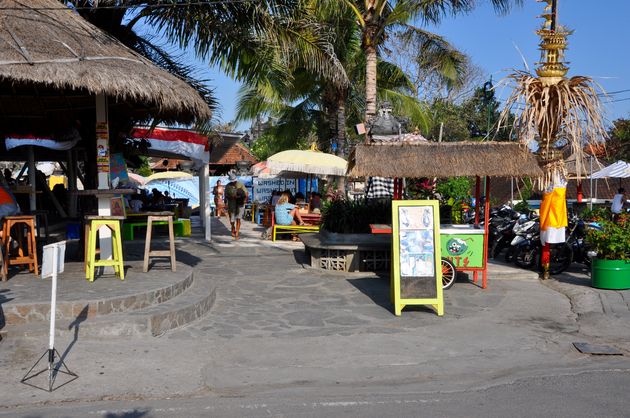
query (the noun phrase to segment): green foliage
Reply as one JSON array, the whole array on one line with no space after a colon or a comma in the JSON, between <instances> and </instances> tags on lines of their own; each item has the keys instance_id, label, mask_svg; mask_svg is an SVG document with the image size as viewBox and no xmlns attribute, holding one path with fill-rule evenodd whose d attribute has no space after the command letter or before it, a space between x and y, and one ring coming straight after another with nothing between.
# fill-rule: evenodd
<instances>
[{"instance_id":1,"label":"green foliage","mask_svg":"<svg viewBox=\"0 0 630 418\"><path fill-rule=\"evenodd\" d=\"M529 212L530 209L528 204L526 200L523 200L519 202L514 206L514 210L522 213L526 213Z\"/></svg>"},{"instance_id":2,"label":"green foliage","mask_svg":"<svg viewBox=\"0 0 630 418\"><path fill-rule=\"evenodd\" d=\"M472 97L460 104L456 104L442 99L436 99L429 108L433 116L433 121L428 138L438 140L440 127L442 123L442 141L451 141L476 140L487 138L494 140L510 140L509 128L505 127L498 130L498 122L500 118L500 102L496 99L494 90L490 90L486 87L478 87ZM514 119L511 117L508 123Z\"/></svg>"},{"instance_id":3,"label":"green foliage","mask_svg":"<svg viewBox=\"0 0 630 418\"><path fill-rule=\"evenodd\" d=\"M454 224L463 223L463 210L464 206L469 204L471 199L471 190L473 183L473 179L466 177L455 177L444 180L439 180L436 187L436 192L440 195L440 199L443 205L451 206L452 210L452 220Z\"/></svg>"},{"instance_id":4,"label":"green foliage","mask_svg":"<svg viewBox=\"0 0 630 418\"><path fill-rule=\"evenodd\" d=\"M587 240L597 252L597 258L609 260L630 260L630 215L626 213L620 215L616 221L612 221L608 209L593 210L589 215L590 220L597 222L603 227L601 231L592 229L587 232Z\"/></svg>"},{"instance_id":5,"label":"green foliage","mask_svg":"<svg viewBox=\"0 0 630 418\"><path fill-rule=\"evenodd\" d=\"M154 173L153 172L150 167L149 164L149 158L145 156L140 156L141 164L135 171L138 174L144 177L147 177Z\"/></svg>"},{"instance_id":6,"label":"green foliage","mask_svg":"<svg viewBox=\"0 0 630 418\"><path fill-rule=\"evenodd\" d=\"M612 122L613 126L608 132L610 139L607 144L607 149L613 160L623 160L627 161L630 160L630 119L618 119Z\"/></svg>"},{"instance_id":7,"label":"green foliage","mask_svg":"<svg viewBox=\"0 0 630 418\"><path fill-rule=\"evenodd\" d=\"M275 135L273 129L271 131L261 136L255 141L252 144L251 151L259 161L265 161L270 156L278 152L289 149L307 149L309 145L309 140L310 136L300 137L286 138L283 136Z\"/></svg>"},{"instance_id":8,"label":"green foliage","mask_svg":"<svg viewBox=\"0 0 630 418\"><path fill-rule=\"evenodd\" d=\"M462 107L441 99L433 102L429 109L433 115L433 123L429 135L429 139L438 140L440 136L440 129L442 126L442 141L460 141L469 139L470 135L466 121L466 117L462 116Z\"/></svg>"},{"instance_id":9,"label":"green foliage","mask_svg":"<svg viewBox=\"0 0 630 418\"><path fill-rule=\"evenodd\" d=\"M444 180L439 180L436 187L436 191L440 194L441 200L445 203L449 203L449 201L462 201L469 200L471 196L471 190L473 183L473 179L466 177L455 177Z\"/></svg>"},{"instance_id":10,"label":"green foliage","mask_svg":"<svg viewBox=\"0 0 630 418\"><path fill-rule=\"evenodd\" d=\"M522 179L523 185L520 189L519 187L520 196L523 201L530 200L533 194L534 188L534 184L531 178L526 177Z\"/></svg>"},{"instance_id":11,"label":"green foliage","mask_svg":"<svg viewBox=\"0 0 630 418\"><path fill-rule=\"evenodd\" d=\"M339 199L330 201L323 202L321 210L322 216L322 228L330 232L341 233L370 233L370 224L391 224L391 201L367 201L363 199L357 200L343 200Z\"/></svg>"}]
</instances>

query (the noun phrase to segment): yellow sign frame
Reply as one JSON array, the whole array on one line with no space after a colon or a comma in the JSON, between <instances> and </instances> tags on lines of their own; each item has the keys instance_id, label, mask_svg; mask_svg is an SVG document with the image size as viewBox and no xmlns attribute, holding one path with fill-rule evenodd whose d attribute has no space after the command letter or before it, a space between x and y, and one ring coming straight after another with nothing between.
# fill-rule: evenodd
<instances>
[{"instance_id":1,"label":"yellow sign frame","mask_svg":"<svg viewBox=\"0 0 630 418\"><path fill-rule=\"evenodd\" d=\"M391 279L390 281L392 302L394 306L394 312L396 316L400 316L403 308L408 305L425 305L429 306L440 316L444 315L444 306L442 282L441 255L440 235L439 212L439 202L434 200L404 200L404 201L392 201L392 242ZM414 208L428 207L432 208L432 219L430 223L425 223L425 231L430 230L429 226L432 225L433 237L433 271L435 282L435 297L403 298L401 294L401 233L400 220L400 209L405 207ZM430 278L430 276L422 276L418 279ZM413 228L408 231L415 231Z\"/></svg>"}]
</instances>

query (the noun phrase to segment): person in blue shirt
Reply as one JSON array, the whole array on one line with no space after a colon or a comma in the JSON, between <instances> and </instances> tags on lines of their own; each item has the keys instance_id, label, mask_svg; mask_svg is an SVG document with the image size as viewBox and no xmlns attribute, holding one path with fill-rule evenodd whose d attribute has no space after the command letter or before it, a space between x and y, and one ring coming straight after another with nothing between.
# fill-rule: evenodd
<instances>
[{"instance_id":1,"label":"person in blue shirt","mask_svg":"<svg viewBox=\"0 0 630 418\"><path fill-rule=\"evenodd\" d=\"M296 206L290 203L289 202L289 193L284 192L279 199L275 207L275 223L279 225L305 225Z\"/></svg>"}]
</instances>

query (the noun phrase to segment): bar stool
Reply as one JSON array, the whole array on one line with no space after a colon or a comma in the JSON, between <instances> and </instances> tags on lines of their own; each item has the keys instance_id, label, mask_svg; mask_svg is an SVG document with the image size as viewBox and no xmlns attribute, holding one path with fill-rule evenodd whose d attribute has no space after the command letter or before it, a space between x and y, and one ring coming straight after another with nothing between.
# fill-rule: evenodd
<instances>
[{"instance_id":1,"label":"bar stool","mask_svg":"<svg viewBox=\"0 0 630 418\"><path fill-rule=\"evenodd\" d=\"M9 265L16 265L27 264L30 271L36 275L39 274L36 245L35 230L35 216L27 215L20 215L16 216L5 216L2 221L3 228L2 247L4 251L3 270L2 280L6 282L6 277ZM11 256L11 234L12 230L15 226L19 226L17 232L15 239L18 244L18 256ZM26 244L26 248L28 254L24 255L24 244ZM24 241L24 232L26 229L26 243Z\"/></svg>"},{"instance_id":2,"label":"bar stool","mask_svg":"<svg viewBox=\"0 0 630 418\"><path fill-rule=\"evenodd\" d=\"M124 270L120 221L126 219L122 216L99 216L89 215L85 217L85 226L86 242L85 259L86 279L91 282L94 281L95 271L95 267L106 266L112 266L117 276L124 281ZM112 260L95 259L98 252L96 247L98 230L103 227L108 227L112 233Z\"/></svg>"},{"instance_id":3,"label":"bar stool","mask_svg":"<svg viewBox=\"0 0 630 418\"><path fill-rule=\"evenodd\" d=\"M145 245L143 272L148 272L149 260L151 256L166 257L170 257L171 269L174 273L176 270L176 261L174 237L173 222L173 212L156 212L154 213L149 213L147 220L147 229L145 243ZM169 250L156 250L152 251L150 250L151 244L153 222L168 222L169 238Z\"/></svg>"}]
</instances>

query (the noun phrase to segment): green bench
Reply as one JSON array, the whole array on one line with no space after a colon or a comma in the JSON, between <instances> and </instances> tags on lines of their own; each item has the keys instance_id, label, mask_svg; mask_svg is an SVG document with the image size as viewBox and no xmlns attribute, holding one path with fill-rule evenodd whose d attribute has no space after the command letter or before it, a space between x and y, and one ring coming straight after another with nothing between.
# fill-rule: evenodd
<instances>
[{"instance_id":1,"label":"green bench","mask_svg":"<svg viewBox=\"0 0 630 418\"><path fill-rule=\"evenodd\" d=\"M133 220L135 221L126 221L123 223L122 234L124 240L134 240L135 233L135 229L138 228L147 227L147 221ZM174 235L179 237L190 236L190 219L178 219L173 221ZM168 225L168 221L153 221L152 223L154 226L159 225Z\"/></svg>"}]
</instances>

